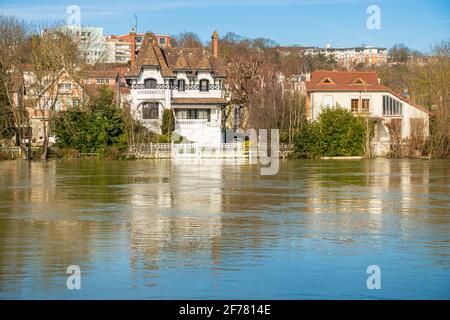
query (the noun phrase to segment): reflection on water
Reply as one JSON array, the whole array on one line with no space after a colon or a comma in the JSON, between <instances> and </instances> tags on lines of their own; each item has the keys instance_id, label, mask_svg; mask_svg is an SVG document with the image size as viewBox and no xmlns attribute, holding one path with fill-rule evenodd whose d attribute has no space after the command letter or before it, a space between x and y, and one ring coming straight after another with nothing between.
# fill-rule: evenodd
<instances>
[{"instance_id":1,"label":"reflection on water","mask_svg":"<svg viewBox=\"0 0 450 320\"><path fill-rule=\"evenodd\" d=\"M242 164L224 164L207 161L195 164L166 161L56 161L42 162L0 161L0 298L150 298L154 299L239 298L293 299L304 298L450 298L450 163L446 161L377 160L373 161L300 161L283 162L276 176L259 176L259 167ZM68 291L65 287L67 265L80 265L82 271L81 290ZM379 265L382 271L382 290L366 289L366 267L373 264Z\"/></svg>"}]
</instances>

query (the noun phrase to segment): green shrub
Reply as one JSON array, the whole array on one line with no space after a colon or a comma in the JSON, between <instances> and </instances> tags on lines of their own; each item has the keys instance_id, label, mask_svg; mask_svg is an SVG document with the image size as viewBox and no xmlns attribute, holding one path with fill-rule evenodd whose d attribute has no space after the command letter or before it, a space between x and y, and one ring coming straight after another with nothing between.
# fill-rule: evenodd
<instances>
[{"instance_id":1,"label":"green shrub","mask_svg":"<svg viewBox=\"0 0 450 320\"><path fill-rule=\"evenodd\" d=\"M302 123L294 139L294 156L299 157L306 157L313 158L323 156L363 156L364 130L364 124L362 118L353 116L350 111L337 107L333 108L327 108L322 111L317 120L311 123L306 122Z\"/></svg>"},{"instance_id":2,"label":"green shrub","mask_svg":"<svg viewBox=\"0 0 450 320\"><path fill-rule=\"evenodd\" d=\"M319 137L319 128L316 122L310 123L305 120L300 125L295 135L293 140L294 144L294 150L290 157L303 158L314 158L321 155L320 146L321 145L316 142Z\"/></svg>"},{"instance_id":3,"label":"green shrub","mask_svg":"<svg viewBox=\"0 0 450 320\"><path fill-rule=\"evenodd\" d=\"M161 129L162 134L168 136L170 136L173 131L174 131L175 127L175 121L174 119L172 110L166 109L165 108L163 115Z\"/></svg>"},{"instance_id":4,"label":"green shrub","mask_svg":"<svg viewBox=\"0 0 450 320\"><path fill-rule=\"evenodd\" d=\"M166 135L162 134L164 135L156 135L153 142L158 143L169 143L171 142L170 138L171 137Z\"/></svg>"},{"instance_id":5,"label":"green shrub","mask_svg":"<svg viewBox=\"0 0 450 320\"><path fill-rule=\"evenodd\" d=\"M117 147L119 151L125 149L127 139L125 129L125 117L122 111L114 107L112 92L105 88L101 88L99 97L94 99L86 109L71 109L64 112L60 112L53 122L53 131L57 139L57 147L64 149L75 149L82 153L96 153L105 154L109 152L112 146Z\"/></svg>"}]
</instances>

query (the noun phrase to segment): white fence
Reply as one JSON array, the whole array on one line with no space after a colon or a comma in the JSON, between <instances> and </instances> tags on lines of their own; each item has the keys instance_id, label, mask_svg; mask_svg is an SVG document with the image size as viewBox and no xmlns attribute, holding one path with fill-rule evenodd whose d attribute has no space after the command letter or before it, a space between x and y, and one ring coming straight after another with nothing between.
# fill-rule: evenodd
<instances>
[{"instance_id":1,"label":"white fence","mask_svg":"<svg viewBox=\"0 0 450 320\"><path fill-rule=\"evenodd\" d=\"M219 144L214 144L210 145L200 144L174 144L172 147L172 158L214 158L218 159L231 158L233 159L238 158L245 158L249 156L249 152L245 149L244 143L223 143Z\"/></svg>"},{"instance_id":2,"label":"white fence","mask_svg":"<svg viewBox=\"0 0 450 320\"><path fill-rule=\"evenodd\" d=\"M129 146L127 153L129 156L133 156L139 159L152 158L170 158L172 150L172 143L147 143L145 144L134 144Z\"/></svg>"},{"instance_id":3,"label":"white fence","mask_svg":"<svg viewBox=\"0 0 450 320\"><path fill-rule=\"evenodd\" d=\"M200 159L204 158L215 159L237 159L254 157L258 156L257 152L244 143L240 142L233 142L235 143L207 144L186 144L164 143L134 144L130 146L127 153L128 155L143 159L146 158L163 158L186 159ZM279 144L278 156L282 158L286 157L292 149L291 145ZM265 147L262 149L266 150L265 146L260 145L259 147ZM270 146L268 148L270 151Z\"/></svg>"}]
</instances>

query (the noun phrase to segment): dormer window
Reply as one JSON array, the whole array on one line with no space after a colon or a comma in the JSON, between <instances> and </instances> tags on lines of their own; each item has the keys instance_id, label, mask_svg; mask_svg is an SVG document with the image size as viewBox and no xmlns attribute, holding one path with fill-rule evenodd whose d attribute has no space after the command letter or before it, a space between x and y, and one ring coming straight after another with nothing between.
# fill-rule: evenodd
<instances>
[{"instance_id":1,"label":"dormer window","mask_svg":"<svg viewBox=\"0 0 450 320\"><path fill-rule=\"evenodd\" d=\"M331 85L335 83L328 77L327 77L323 79L322 80L320 83L320 84Z\"/></svg>"},{"instance_id":2,"label":"dormer window","mask_svg":"<svg viewBox=\"0 0 450 320\"><path fill-rule=\"evenodd\" d=\"M209 80L203 79L201 80L200 81L200 92L208 92L209 90Z\"/></svg>"},{"instance_id":3,"label":"dormer window","mask_svg":"<svg viewBox=\"0 0 450 320\"><path fill-rule=\"evenodd\" d=\"M355 79L352 83L354 85L363 85L367 84L360 78Z\"/></svg>"},{"instance_id":4,"label":"dormer window","mask_svg":"<svg viewBox=\"0 0 450 320\"><path fill-rule=\"evenodd\" d=\"M148 78L150 79L145 79L144 82L144 88L147 89L156 89L157 83L156 79L154 79Z\"/></svg>"}]
</instances>

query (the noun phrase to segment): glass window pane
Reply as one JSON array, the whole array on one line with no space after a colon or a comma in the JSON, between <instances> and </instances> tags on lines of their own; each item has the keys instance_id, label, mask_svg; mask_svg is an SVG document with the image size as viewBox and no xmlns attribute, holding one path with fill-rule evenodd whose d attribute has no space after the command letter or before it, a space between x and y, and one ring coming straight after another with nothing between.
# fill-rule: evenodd
<instances>
[{"instance_id":1,"label":"glass window pane","mask_svg":"<svg viewBox=\"0 0 450 320\"><path fill-rule=\"evenodd\" d=\"M209 90L209 81L205 79L201 80L200 81L200 91L204 92Z\"/></svg>"},{"instance_id":2,"label":"glass window pane","mask_svg":"<svg viewBox=\"0 0 450 320\"><path fill-rule=\"evenodd\" d=\"M156 89L156 80L154 79L145 79L144 82L144 88L147 89Z\"/></svg>"},{"instance_id":3,"label":"glass window pane","mask_svg":"<svg viewBox=\"0 0 450 320\"><path fill-rule=\"evenodd\" d=\"M178 91L183 92L185 91L185 80L178 80Z\"/></svg>"},{"instance_id":4,"label":"glass window pane","mask_svg":"<svg viewBox=\"0 0 450 320\"><path fill-rule=\"evenodd\" d=\"M145 119L158 119L159 117L159 104L154 102L149 102L151 103L144 103L142 106L142 118Z\"/></svg>"}]
</instances>

